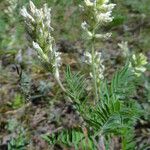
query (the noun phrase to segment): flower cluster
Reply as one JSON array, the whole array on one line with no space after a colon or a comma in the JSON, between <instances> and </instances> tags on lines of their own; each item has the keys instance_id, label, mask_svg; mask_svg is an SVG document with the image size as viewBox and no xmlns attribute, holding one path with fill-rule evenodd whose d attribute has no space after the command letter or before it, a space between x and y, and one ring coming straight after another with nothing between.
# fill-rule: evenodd
<instances>
[{"instance_id":1,"label":"flower cluster","mask_svg":"<svg viewBox=\"0 0 150 150\"><path fill-rule=\"evenodd\" d=\"M146 69L145 65L148 63L147 60L146 56L141 53L137 55L133 54L132 57L131 63L130 66L132 69L132 70L135 74L135 75L139 77L140 76L142 76L140 75L146 71Z\"/></svg>"},{"instance_id":2,"label":"flower cluster","mask_svg":"<svg viewBox=\"0 0 150 150\"><path fill-rule=\"evenodd\" d=\"M107 3L110 1L108 0L92 0L94 1L88 0L84 0L86 7L88 7L92 8L92 12L93 16L91 18L93 19L94 18L95 25L93 27L92 26L94 32L90 31L89 32L88 26L90 26L90 27L93 25L87 25L86 21L83 22L81 26L85 31L87 35L89 38L90 39L95 38L102 39L106 39L110 37L111 35L111 33L101 34L97 34L95 33L95 29L96 29L100 26L107 23L111 22L113 19L112 15L112 11L115 5L116 4L109 3L111 4Z\"/></svg>"},{"instance_id":3,"label":"flower cluster","mask_svg":"<svg viewBox=\"0 0 150 150\"><path fill-rule=\"evenodd\" d=\"M96 7L95 5L96 9L95 7L95 13L97 21L97 22L104 23L108 23L112 21L113 19L112 15L112 11L115 6L116 5L111 3L109 4L108 5L109 0L104 0L103 3L97 2L100 0L97 0Z\"/></svg>"},{"instance_id":4,"label":"flower cluster","mask_svg":"<svg viewBox=\"0 0 150 150\"><path fill-rule=\"evenodd\" d=\"M89 42L93 44L91 44L91 51L89 52L85 52L84 57L85 55L85 63L88 63L93 68L93 72L91 73L94 80L96 80L97 83L104 78L103 74L104 72L104 68L103 61L101 58L101 53L95 51L95 49L92 45L94 45L94 39L99 39L103 40L104 39L108 39L111 35L111 33L96 33L99 27L103 25L112 21L113 19L112 15L112 11L115 5L116 4L109 3L109 0L84 0L85 4L85 7L83 8L88 8L89 11L90 9L91 16L86 20L88 21L84 21L81 25L82 28L85 32L87 40L92 40Z\"/></svg>"},{"instance_id":5,"label":"flower cluster","mask_svg":"<svg viewBox=\"0 0 150 150\"><path fill-rule=\"evenodd\" d=\"M58 67L60 66L61 62L60 57L60 53L56 51L56 49L54 45L54 39L51 35L51 31L53 31L53 29L51 26L51 10L46 4L42 7L44 8L38 9L36 8L32 1L30 1L29 4L29 8L27 9L24 7L22 8L20 12L24 19L24 21L26 25L26 29L32 41L33 48L35 49L42 64L47 70L53 73L58 77L59 76L58 71Z\"/></svg>"},{"instance_id":6,"label":"flower cluster","mask_svg":"<svg viewBox=\"0 0 150 150\"><path fill-rule=\"evenodd\" d=\"M94 61L94 65L96 72L95 71L97 78L98 76L97 81L98 84L100 81L101 80L105 79L104 78L103 73L104 75L105 66L103 64L103 60L101 54L101 52L96 52L95 54ZM91 53L87 52L85 52L84 55L85 59L84 62L89 65L91 65L92 61L92 57ZM93 77L92 73L90 71L90 76Z\"/></svg>"},{"instance_id":7,"label":"flower cluster","mask_svg":"<svg viewBox=\"0 0 150 150\"><path fill-rule=\"evenodd\" d=\"M122 42L118 44L118 45L123 52L123 54L126 58L130 58L131 59L130 62L130 67L132 71L135 75L139 77L139 76L146 71L146 67L144 66L148 63L147 61L147 57L143 54L142 53L138 54L131 53L128 46L128 42Z\"/></svg>"}]
</instances>

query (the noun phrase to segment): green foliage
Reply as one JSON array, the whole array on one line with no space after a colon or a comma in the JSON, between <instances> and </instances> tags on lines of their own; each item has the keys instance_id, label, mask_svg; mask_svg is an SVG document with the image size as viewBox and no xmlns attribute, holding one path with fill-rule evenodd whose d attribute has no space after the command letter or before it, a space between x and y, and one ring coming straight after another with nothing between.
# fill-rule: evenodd
<instances>
[{"instance_id":1,"label":"green foliage","mask_svg":"<svg viewBox=\"0 0 150 150\"><path fill-rule=\"evenodd\" d=\"M11 138L8 144L8 150L26 150L27 141L25 136L24 129L21 129L18 134L17 137L13 138L14 137Z\"/></svg>"},{"instance_id":2,"label":"green foliage","mask_svg":"<svg viewBox=\"0 0 150 150\"><path fill-rule=\"evenodd\" d=\"M122 150L134 150L135 148L134 132L134 129L132 128L128 129L130 128L125 128L123 129L122 130L122 136L123 134L122 139Z\"/></svg>"},{"instance_id":3,"label":"green foliage","mask_svg":"<svg viewBox=\"0 0 150 150\"><path fill-rule=\"evenodd\" d=\"M99 141L97 140L100 136L104 136L106 141L114 135L121 136L122 150L132 150L135 148L134 131L133 127L141 115L141 109L137 102L136 102L130 98L134 91L135 90L134 85L134 80L136 76L132 73L130 69L129 64L128 64L115 74L112 80L110 86L105 80L101 82L100 91L100 99L96 105L91 104L86 100L83 105L81 101L76 102L76 98L78 98L79 89L82 91L83 88L81 88L85 81L77 74L72 75L70 68L67 68L66 78L68 89L71 89L68 93L70 96L76 103L81 104L77 108L80 114L83 118L88 128L88 138L92 140L94 144ZM79 132L78 133L77 139L72 139L72 142L70 142L70 136L75 133L73 128L69 130L71 131L66 130L60 133L53 134L48 137L48 139L46 135L46 139L51 143L62 143L68 146L72 145L73 141L77 143L75 147L78 147L79 142L81 139ZM84 146L84 143L79 143L83 146Z\"/></svg>"},{"instance_id":4,"label":"green foliage","mask_svg":"<svg viewBox=\"0 0 150 150\"><path fill-rule=\"evenodd\" d=\"M113 78L111 83L111 87L110 91L112 96L114 96L118 99L124 99L128 97L128 99L130 95L133 94L134 90L135 90L134 85L134 75L130 67L129 68L129 64L127 64L124 68L116 72Z\"/></svg>"},{"instance_id":5,"label":"green foliage","mask_svg":"<svg viewBox=\"0 0 150 150\"><path fill-rule=\"evenodd\" d=\"M122 137L122 146L123 150L135 149L134 140L134 131L133 127L136 121L141 115L141 109L138 104L134 101L129 99L129 97L132 93L133 92L133 88L131 87L130 89L130 85L133 85L133 76L128 76L130 71L128 70L130 70L128 65L127 64L124 68L117 72L113 78L110 87L110 89L106 81L104 81L101 85L100 93L101 93L100 97L101 97L100 101L98 102L96 106L88 106L86 110L85 117L86 115L85 119L90 126L95 130L94 136L102 135L106 137L111 135L112 134L117 135ZM123 99L126 101L121 101L123 97L128 97L128 99ZM129 93L129 92L132 88L132 92ZM128 135L130 132L130 136Z\"/></svg>"},{"instance_id":6,"label":"green foliage","mask_svg":"<svg viewBox=\"0 0 150 150\"><path fill-rule=\"evenodd\" d=\"M110 27L108 28L112 27L110 28L115 27L116 27L123 24L126 18L124 17L126 16L121 15L116 13L114 16L114 18L112 22L108 25L107 24L107 28Z\"/></svg>"},{"instance_id":7,"label":"green foliage","mask_svg":"<svg viewBox=\"0 0 150 150\"><path fill-rule=\"evenodd\" d=\"M150 2L149 0L139 0L141 1L134 0L130 1L132 0L127 0L123 2L125 3L125 4L129 6L131 6L132 9L141 13L150 14L149 11L150 13L150 6L149 8Z\"/></svg>"},{"instance_id":8,"label":"green foliage","mask_svg":"<svg viewBox=\"0 0 150 150\"><path fill-rule=\"evenodd\" d=\"M135 133L134 127L143 112L144 120L149 120L150 116L149 113L150 87L149 79L146 79L145 84L145 103L141 104L146 111L142 112L138 101L132 99L134 95L136 87L136 83L139 79L136 77L130 65L127 63L124 67L116 72L110 83L108 80L101 81L99 89L100 98L96 105L93 104L93 95L86 92L86 77L80 73L72 73L70 67L67 67L67 70L65 74L65 80L66 94L73 102L73 104L79 114L83 119L88 132L86 137L81 128L63 129L62 131L55 133L43 135L42 138L51 145L59 144L66 147L78 149L85 149L96 150L100 137L104 137L105 144L110 142L113 136L117 136L120 140L121 150L134 150L136 146ZM133 33L134 32L139 45L141 46L140 51L147 48L149 51L149 37L148 33L150 30L145 27L149 27L149 22L144 18L149 17L150 7L149 8L150 0L127 0L123 1L115 0L118 1L117 5L122 6L116 9L113 22L109 25L99 29L103 31L115 27L120 26L117 36L117 43L123 31L129 42L130 40L129 35ZM63 39L75 40L80 40L80 29L81 19L79 16L79 12L78 5L81 4L81 0L49 0L48 3L52 8L52 25L55 29L55 35L56 39L60 39L59 34L61 34ZM24 37L24 29L20 24L20 18L18 14L20 8L23 4L27 5L28 0L18 1L18 6L12 14L14 14L14 18L12 18L2 12L0 15L0 38L1 42L0 47L0 56L9 54L15 56L18 49L26 49ZM20 131L16 137L12 137L8 144L8 150L25 150L26 141L24 131ZM24 72L20 73L20 89L26 97L24 98L30 98L31 90L31 83L32 81L29 75ZM52 85L41 82L37 90L41 94L37 96L47 96ZM19 108L24 104L24 100L20 94L16 94L12 104L13 109ZM14 118L8 121L7 130L12 133L18 125L17 121ZM146 21L145 25L141 25L135 29L131 27L138 23L135 21L141 22ZM91 12L90 7L87 14L83 14L82 18L88 19ZM34 0L35 4L39 6L45 2L41 0ZM135 42L133 36L131 42L134 47ZM137 62L133 67L139 66ZM131 29L131 33L127 31ZM46 69L50 66L46 65ZM99 45L95 46L99 48ZM132 17L137 19L132 19Z\"/></svg>"},{"instance_id":9,"label":"green foliage","mask_svg":"<svg viewBox=\"0 0 150 150\"><path fill-rule=\"evenodd\" d=\"M90 107L87 111L88 113L85 114L85 119L89 125L90 126L94 129L95 135L95 137L99 135L106 135L111 133L111 132L115 133L119 131L118 129L120 128L121 124L121 118L120 113L121 105L119 101L115 100L111 102L110 103L110 104L106 102L102 102L102 101L97 104L97 106ZM116 128L117 126L117 130Z\"/></svg>"},{"instance_id":10,"label":"green foliage","mask_svg":"<svg viewBox=\"0 0 150 150\"><path fill-rule=\"evenodd\" d=\"M122 109L121 113L123 117L122 116L122 120L123 128L121 129L122 147L123 150L134 150L136 146L135 146L136 144L135 131L134 127L138 119L139 121L140 117L143 113L143 112L139 104L136 102L132 100L128 102L124 105L123 111Z\"/></svg>"},{"instance_id":11,"label":"green foliage","mask_svg":"<svg viewBox=\"0 0 150 150\"><path fill-rule=\"evenodd\" d=\"M19 124L18 125L18 121L14 118L8 120L7 129L10 133L11 132L15 131L15 130Z\"/></svg>"},{"instance_id":12,"label":"green foliage","mask_svg":"<svg viewBox=\"0 0 150 150\"><path fill-rule=\"evenodd\" d=\"M19 121L18 123L17 119L13 118L8 120L7 129L10 133L14 133L11 135L15 135L16 136L11 136L8 142L8 150L26 150L26 148L25 148L27 144L27 140L24 128L20 126Z\"/></svg>"},{"instance_id":13,"label":"green foliage","mask_svg":"<svg viewBox=\"0 0 150 150\"><path fill-rule=\"evenodd\" d=\"M64 130L59 133L55 133L50 135L44 135L41 137L51 145L59 144L64 146L68 146L66 147L70 148L72 147L75 148L75 150L84 149L96 150L96 147L93 140L90 136L86 138L82 131L81 131L77 129L62 129Z\"/></svg>"},{"instance_id":14,"label":"green foliage","mask_svg":"<svg viewBox=\"0 0 150 150\"><path fill-rule=\"evenodd\" d=\"M74 101L75 102L78 104L80 104L83 102L81 101L84 96L84 100L85 99L84 95L85 97L85 90L86 84L85 86L86 81L85 77L79 73L72 74L70 70L70 67L68 66L65 74L66 78L64 79L66 79L67 93Z\"/></svg>"},{"instance_id":15,"label":"green foliage","mask_svg":"<svg viewBox=\"0 0 150 150\"><path fill-rule=\"evenodd\" d=\"M40 83L38 89L40 93L40 94L44 96L48 94L51 88L51 84L44 81L40 81Z\"/></svg>"},{"instance_id":16,"label":"green foliage","mask_svg":"<svg viewBox=\"0 0 150 150\"><path fill-rule=\"evenodd\" d=\"M25 101L22 95L18 94L16 94L13 101L12 100L11 106L15 109L19 108L24 105Z\"/></svg>"},{"instance_id":17,"label":"green foliage","mask_svg":"<svg viewBox=\"0 0 150 150\"><path fill-rule=\"evenodd\" d=\"M18 49L22 49L22 48L26 42L24 40L24 29L22 25L20 23L20 16L17 14L19 14L20 6L24 4L24 3L21 2L21 3L15 0L6 0L1 2L0 3L1 4L0 7L1 11L0 16L0 25L1 23L0 30L0 41L1 39L0 46L0 51L5 51L5 53L8 53L7 50L11 53L16 53L18 50ZM12 49L12 52L11 51Z\"/></svg>"}]
</instances>

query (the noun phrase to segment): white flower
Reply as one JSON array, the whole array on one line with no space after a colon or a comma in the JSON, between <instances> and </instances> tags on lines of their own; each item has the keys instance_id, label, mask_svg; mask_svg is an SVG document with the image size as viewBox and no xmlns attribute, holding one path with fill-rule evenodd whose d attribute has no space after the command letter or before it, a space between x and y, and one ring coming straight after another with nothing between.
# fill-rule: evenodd
<instances>
[{"instance_id":1,"label":"white flower","mask_svg":"<svg viewBox=\"0 0 150 150\"><path fill-rule=\"evenodd\" d=\"M87 30L88 26L88 25L85 20L81 25L81 26L83 30Z\"/></svg>"},{"instance_id":2,"label":"white flower","mask_svg":"<svg viewBox=\"0 0 150 150\"><path fill-rule=\"evenodd\" d=\"M28 13L26 8L24 7L23 7L20 12L21 15L26 19L28 19L32 21L33 23L35 21L33 17Z\"/></svg>"},{"instance_id":3,"label":"white flower","mask_svg":"<svg viewBox=\"0 0 150 150\"><path fill-rule=\"evenodd\" d=\"M147 61L147 57L143 54L141 53L138 55L133 54L132 59L134 60L134 64L138 66L142 65L146 65L148 62Z\"/></svg>"},{"instance_id":4,"label":"white flower","mask_svg":"<svg viewBox=\"0 0 150 150\"><path fill-rule=\"evenodd\" d=\"M37 9L35 5L34 5L32 1L30 1L29 4L29 11L24 7L22 8L20 12L24 19L25 25L26 23L26 28L32 39L33 43L33 48L37 51L39 58L44 60L42 62L46 61L46 63L48 63L52 65L52 63L56 62L57 60L54 59L59 59L58 55L56 58L55 54L55 50L53 48L53 38L51 35L50 31L52 31L51 22L51 9L45 4L42 9ZM34 42L35 41L37 42ZM44 45L46 46L43 46Z\"/></svg>"},{"instance_id":5,"label":"white flower","mask_svg":"<svg viewBox=\"0 0 150 150\"><path fill-rule=\"evenodd\" d=\"M36 49L40 49L42 51L38 43L37 43L33 41L33 48Z\"/></svg>"},{"instance_id":6,"label":"white flower","mask_svg":"<svg viewBox=\"0 0 150 150\"><path fill-rule=\"evenodd\" d=\"M84 55L84 62L88 64L91 64L92 62L92 57L91 53L87 52L85 52Z\"/></svg>"},{"instance_id":7,"label":"white flower","mask_svg":"<svg viewBox=\"0 0 150 150\"><path fill-rule=\"evenodd\" d=\"M96 70L96 76L98 77L98 81L97 81L98 83L100 79L101 80L104 79L104 75L102 74L104 74L105 66L103 64L103 60L101 54L102 56L101 52L96 52L95 55L94 62L94 66ZM89 65L92 65L93 61L92 63L92 57L91 53L87 52L85 52L84 55L84 62ZM90 71L90 75L93 79L93 76L91 72Z\"/></svg>"},{"instance_id":8,"label":"white flower","mask_svg":"<svg viewBox=\"0 0 150 150\"><path fill-rule=\"evenodd\" d=\"M143 72L147 71L145 70L147 69L143 66L139 67L135 67L136 71Z\"/></svg>"},{"instance_id":9,"label":"white flower","mask_svg":"<svg viewBox=\"0 0 150 150\"><path fill-rule=\"evenodd\" d=\"M23 7L20 12L20 13L23 17L27 18L29 14L28 13L25 7L23 5Z\"/></svg>"},{"instance_id":10,"label":"white flower","mask_svg":"<svg viewBox=\"0 0 150 150\"><path fill-rule=\"evenodd\" d=\"M81 25L82 29L85 30L85 31L87 37L85 38L89 39L92 39L93 35L91 31L88 30L88 24L84 21Z\"/></svg>"},{"instance_id":11,"label":"white flower","mask_svg":"<svg viewBox=\"0 0 150 150\"><path fill-rule=\"evenodd\" d=\"M42 49L39 45L39 44L33 41L33 47L37 52L40 58L44 60L45 62L49 62L49 59L47 55L45 54L44 53Z\"/></svg>"},{"instance_id":12,"label":"white flower","mask_svg":"<svg viewBox=\"0 0 150 150\"><path fill-rule=\"evenodd\" d=\"M145 64L146 66L147 62L148 64L146 56L141 53L138 55L133 54L131 63L130 67L135 74L135 75L140 76L142 76L140 75L146 71L146 69Z\"/></svg>"},{"instance_id":13,"label":"white flower","mask_svg":"<svg viewBox=\"0 0 150 150\"><path fill-rule=\"evenodd\" d=\"M35 14L36 8L33 2L31 1L29 1L29 8L32 14Z\"/></svg>"},{"instance_id":14,"label":"white flower","mask_svg":"<svg viewBox=\"0 0 150 150\"><path fill-rule=\"evenodd\" d=\"M90 0L84 0L84 1L87 7L88 6L94 6L96 2L96 0L93 1L95 2L91 2Z\"/></svg>"},{"instance_id":15,"label":"white flower","mask_svg":"<svg viewBox=\"0 0 150 150\"><path fill-rule=\"evenodd\" d=\"M104 79L104 75L102 74L104 74L105 66L103 65L103 61L101 52L96 52L95 55L95 60L94 64L95 62L96 74L98 78L97 81L98 82L103 79Z\"/></svg>"},{"instance_id":16,"label":"white flower","mask_svg":"<svg viewBox=\"0 0 150 150\"><path fill-rule=\"evenodd\" d=\"M111 33L108 33L104 34L95 34L95 38L103 39L107 39L111 37L112 34Z\"/></svg>"},{"instance_id":17,"label":"white flower","mask_svg":"<svg viewBox=\"0 0 150 150\"><path fill-rule=\"evenodd\" d=\"M103 13L97 13L96 17L97 17L98 22L102 22L103 24L103 22L107 23L112 21L113 19L113 17L111 15L112 12L110 10L109 12Z\"/></svg>"},{"instance_id":18,"label":"white flower","mask_svg":"<svg viewBox=\"0 0 150 150\"><path fill-rule=\"evenodd\" d=\"M111 11L112 11L116 5L117 4L111 4L113 3L109 4L104 4L100 6L100 9L103 10L108 11L106 12Z\"/></svg>"}]
</instances>

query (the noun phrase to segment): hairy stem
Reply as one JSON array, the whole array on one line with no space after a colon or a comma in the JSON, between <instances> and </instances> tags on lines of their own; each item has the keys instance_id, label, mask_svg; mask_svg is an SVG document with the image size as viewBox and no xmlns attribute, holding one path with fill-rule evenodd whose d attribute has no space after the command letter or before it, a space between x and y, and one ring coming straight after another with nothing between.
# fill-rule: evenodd
<instances>
[{"instance_id":1,"label":"hairy stem","mask_svg":"<svg viewBox=\"0 0 150 150\"><path fill-rule=\"evenodd\" d=\"M66 90L62 84L59 78L59 72L57 66L55 72L54 78L55 76L55 79L62 90L64 92L66 92Z\"/></svg>"},{"instance_id":2,"label":"hairy stem","mask_svg":"<svg viewBox=\"0 0 150 150\"><path fill-rule=\"evenodd\" d=\"M94 39L91 44L92 48L92 71L93 79L94 89L95 95L95 99L94 103L96 104L96 101L97 103L99 99L98 96L98 91L97 82L97 78L95 64L95 53L94 42L95 44Z\"/></svg>"}]
</instances>

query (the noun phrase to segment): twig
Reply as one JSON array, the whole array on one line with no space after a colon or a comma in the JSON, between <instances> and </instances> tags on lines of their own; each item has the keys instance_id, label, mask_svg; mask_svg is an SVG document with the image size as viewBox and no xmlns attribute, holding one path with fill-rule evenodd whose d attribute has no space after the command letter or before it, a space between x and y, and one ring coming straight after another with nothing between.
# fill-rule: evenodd
<instances>
[{"instance_id":1,"label":"twig","mask_svg":"<svg viewBox=\"0 0 150 150\"><path fill-rule=\"evenodd\" d=\"M8 111L4 114L8 115L12 115L19 114L19 115L24 113L26 108L27 108L33 104L30 102L28 103L22 107L16 110L10 111Z\"/></svg>"}]
</instances>

